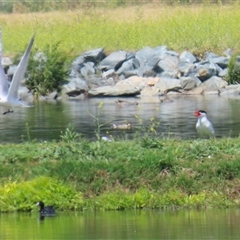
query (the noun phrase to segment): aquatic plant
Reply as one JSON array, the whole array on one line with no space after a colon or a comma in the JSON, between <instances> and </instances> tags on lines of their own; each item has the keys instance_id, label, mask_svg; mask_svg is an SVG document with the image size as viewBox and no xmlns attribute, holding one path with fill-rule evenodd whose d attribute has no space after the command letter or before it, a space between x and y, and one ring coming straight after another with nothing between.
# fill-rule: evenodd
<instances>
[{"instance_id":1,"label":"aquatic plant","mask_svg":"<svg viewBox=\"0 0 240 240\"><path fill-rule=\"evenodd\" d=\"M75 142L79 140L81 136L80 134L75 131L74 126L70 123L69 123L65 131L63 132L61 131L60 137L61 141L66 142L72 142L76 141Z\"/></svg>"},{"instance_id":2,"label":"aquatic plant","mask_svg":"<svg viewBox=\"0 0 240 240\"><path fill-rule=\"evenodd\" d=\"M102 123L100 118L101 118L102 113L103 115L103 111L104 103L102 102L100 102L97 108L97 112L96 115L93 114L89 112L88 113L93 119L96 125L95 132L96 135L98 140L102 139L101 138L102 128L106 125L113 121L114 120L110 120L106 122L104 122Z\"/></svg>"}]
</instances>

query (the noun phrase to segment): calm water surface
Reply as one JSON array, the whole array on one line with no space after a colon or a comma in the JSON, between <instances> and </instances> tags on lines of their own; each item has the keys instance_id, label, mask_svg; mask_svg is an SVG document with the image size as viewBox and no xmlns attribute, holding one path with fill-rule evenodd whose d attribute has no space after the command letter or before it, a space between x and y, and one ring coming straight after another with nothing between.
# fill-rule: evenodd
<instances>
[{"instance_id":1,"label":"calm water surface","mask_svg":"<svg viewBox=\"0 0 240 240\"><path fill-rule=\"evenodd\" d=\"M185 139L197 137L195 127L197 119L193 116L193 112L198 109L202 109L208 112L209 119L213 122L218 137L229 136L234 137L239 136L240 130L240 113L239 109L240 103L240 98L231 98L221 97L214 95L208 96L170 96L171 101L160 102L159 97L149 98L127 98L128 101L137 101L139 105L119 107L115 102L118 98L97 98L79 101L51 102L36 102L33 107L15 109L14 114L0 115L0 142L20 142L28 138L28 133L32 139L47 141L55 139L58 140L61 132L65 130L69 123L73 125L76 131L83 134L88 138L92 139L96 139L96 121L91 115L95 116L99 120L101 124L105 123L101 130L101 135L105 135L109 134L114 137L121 136L130 137L144 126L148 128L151 123L151 119L161 124L155 128L160 136L165 135L171 135ZM130 130L120 131L111 128L112 123L122 123L130 121L134 127ZM99 103L103 103L103 107L99 108ZM0 108L0 112L4 112L4 108Z\"/></svg>"},{"instance_id":2,"label":"calm water surface","mask_svg":"<svg viewBox=\"0 0 240 240\"><path fill-rule=\"evenodd\" d=\"M126 240L141 239L147 240L158 239L192 239L222 239L226 240L239 239L240 233L239 223L240 221L240 209L222 210L192 211L146 211L100 212L93 212L87 213L83 212L59 212L57 216L40 220L37 212L35 213L26 213L4 214L0 214L0 239L9 240L17 240L62 239L66 240L85 239L107 239L111 240L118 239Z\"/></svg>"}]
</instances>

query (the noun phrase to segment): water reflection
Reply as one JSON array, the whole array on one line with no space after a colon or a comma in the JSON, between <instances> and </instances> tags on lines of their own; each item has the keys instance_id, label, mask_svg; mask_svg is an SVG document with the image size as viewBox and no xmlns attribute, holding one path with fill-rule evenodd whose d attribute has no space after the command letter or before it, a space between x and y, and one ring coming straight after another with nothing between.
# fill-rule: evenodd
<instances>
[{"instance_id":1,"label":"water reflection","mask_svg":"<svg viewBox=\"0 0 240 240\"><path fill-rule=\"evenodd\" d=\"M240 209L234 209L220 210L213 209L205 211L188 210L174 211L150 211L146 210L138 211L108 212L60 212L55 218L47 218L43 221L40 221L37 213L0 214L0 239L10 240L29 239L72 239L70 240L79 239L120 239L124 240L143 239L172 239L192 239L239 239L240 233L240 229L238 225L240 218Z\"/></svg>"},{"instance_id":2,"label":"water reflection","mask_svg":"<svg viewBox=\"0 0 240 240\"><path fill-rule=\"evenodd\" d=\"M235 137L239 135L240 130L239 111L240 98L227 98L214 95L208 96L170 96L170 101L165 101L161 102L159 97L145 98L128 98L128 101L137 101L139 105L132 105L119 107L115 101L119 98L95 98L82 101L48 102L36 102L34 107L30 108L22 108L16 109L14 113L0 116L0 127L1 135L0 142L20 142L29 138L46 141L55 139L59 139L60 133L65 130L69 123L72 123L77 131L82 134L91 139L96 139L96 130L97 122L99 119L99 124L103 124L101 131L102 135L110 134L114 137L119 136L130 137L145 126L151 126L151 119L160 123L159 127L154 127L159 135L167 135L171 134L177 137L186 139L197 137L195 127L197 119L193 116L193 112L197 109L203 109L208 112L208 116L214 125L217 137L228 136ZM117 129L112 129L112 123L123 123L126 122L131 122L134 127L130 130L121 131ZM102 107L99 107L100 103L104 103ZM0 108L0 112L4 109Z\"/></svg>"}]
</instances>

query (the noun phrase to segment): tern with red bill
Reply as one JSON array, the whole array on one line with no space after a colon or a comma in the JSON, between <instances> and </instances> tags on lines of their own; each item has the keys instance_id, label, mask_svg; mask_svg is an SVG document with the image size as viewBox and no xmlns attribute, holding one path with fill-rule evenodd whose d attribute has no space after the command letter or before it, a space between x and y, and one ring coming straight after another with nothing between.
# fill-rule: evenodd
<instances>
[{"instance_id":1,"label":"tern with red bill","mask_svg":"<svg viewBox=\"0 0 240 240\"><path fill-rule=\"evenodd\" d=\"M197 110L199 111L195 111L194 115L199 118L196 124L197 133L202 137L214 137L215 133L214 128L211 122L208 120L206 111L202 110Z\"/></svg>"},{"instance_id":2,"label":"tern with red bill","mask_svg":"<svg viewBox=\"0 0 240 240\"><path fill-rule=\"evenodd\" d=\"M23 106L27 107L19 100L18 95L18 91L20 83L23 78L28 64L30 53L34 40L34 36L31 38L27 48L24 54L21 59L20 63L18 65L11 82L9 82L6 76L2 64L1 66L2 54L2 47L1 30L0 33L0 105L6 107L8 110L2 114L6 114L12 112L13 112L13 110L9 110L13 108L14 107Z\"/></svg>"}]
</instances>

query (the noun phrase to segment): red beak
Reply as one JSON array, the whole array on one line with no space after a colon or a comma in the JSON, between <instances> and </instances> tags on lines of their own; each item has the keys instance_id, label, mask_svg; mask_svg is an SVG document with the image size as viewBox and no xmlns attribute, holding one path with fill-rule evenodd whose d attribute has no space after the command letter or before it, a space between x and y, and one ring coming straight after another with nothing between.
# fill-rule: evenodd
<instances>
[{"instance_id":1,"label":"red beak","mask_svg":"<svg viewBox=\"0 0 240 240\"><path fill-rule=\"evenodd\" d=\"M202 115L201 114L199 111L195 111L194 114L194 116L198 117Z\"/></svg>"}]
</instances>

